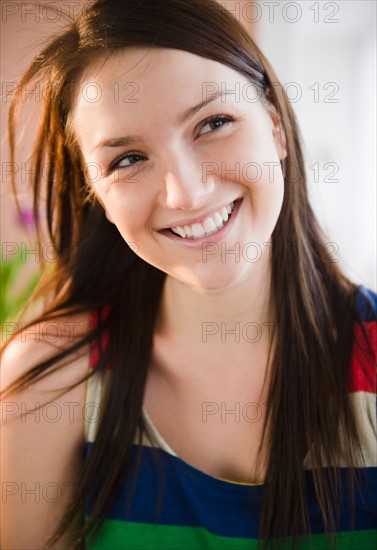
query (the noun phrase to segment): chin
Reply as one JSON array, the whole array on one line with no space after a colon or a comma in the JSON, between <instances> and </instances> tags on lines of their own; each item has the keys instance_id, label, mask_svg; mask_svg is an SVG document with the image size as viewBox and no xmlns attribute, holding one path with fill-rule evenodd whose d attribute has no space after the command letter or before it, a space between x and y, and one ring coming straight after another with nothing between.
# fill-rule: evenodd
<instances>
[{"instance_id":1,"label":"chin","mask_svg":"<svg viewBox=\"0 0 377 550\"><path fill-rule=\"evenodd\" d=\"M185 271L178 274L172 274L172 276L182 281L182 282L198 289L209 290L220 290L231 286L235 284L245 276L245 272L249 270L244 265L238 264L228 264L224 263L220 266L214 266L206 265L204 264L205 269L199 269L194 272L188 268Z\"/></svg>"}]
</instances>

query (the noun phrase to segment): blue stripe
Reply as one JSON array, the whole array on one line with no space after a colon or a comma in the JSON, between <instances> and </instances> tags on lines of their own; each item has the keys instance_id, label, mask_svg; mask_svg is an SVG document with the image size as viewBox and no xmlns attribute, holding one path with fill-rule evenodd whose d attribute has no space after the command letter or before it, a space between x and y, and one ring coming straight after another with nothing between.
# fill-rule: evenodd
<instances>
[{"instance_id":1,"label":"blue stripe","mask_svg":"<svg viewBox=\"0 0 377 550\"><path fill-rule=\"evenodd\" d=\"M360 291L356 299L356 310L360 313L361 319L365 322L377 321L377 294L360 284L359 289Z\"/></svg>"},{"instance_id":2,"label":"blue stripe","mask_svg":"<svg viewBox=\"0 0 377 550\"><path fill-rule=\"evenodd\" d=\"M144 446L133 445L130 467L122 485L117 499L108 515L110 519L125 520L144 523L159 523L166 525L201 527L217 535L227 537L257 538L261 499L265 486L250 486L233 484L212 477L191 466L182 460L162 450ZM357 469L370 483L370 492L365 491L365 482L362 483L362 491L366 504L364 508L357 484L355 490L355 524L351 525L351 515L347 507L348 502L346 468L340 468L341 490L341 518L338 530L344 531L374 529L377 524L377 507L375 495L377 494L377 467ZM312 471L304 470L305 480L309 502L309 515L313 534L325 532L320 510L313 499L314 491L314 481ZM161 465L164 475L163 492L160 518L156 514L159 485L159 472L156 462L157 455L161 460ZM137 449L141 449L141 459L139 477L137 483L132 486L132 475ZM130 511L126 515L126 506L127 498L134 485L135 489ZM90 515L94 503L93 495L86 500L85 514ZM90 453L94 443L87 443L87 452ZM287 502L280 505L286 506Z\"/></svg>"}]
</instances>

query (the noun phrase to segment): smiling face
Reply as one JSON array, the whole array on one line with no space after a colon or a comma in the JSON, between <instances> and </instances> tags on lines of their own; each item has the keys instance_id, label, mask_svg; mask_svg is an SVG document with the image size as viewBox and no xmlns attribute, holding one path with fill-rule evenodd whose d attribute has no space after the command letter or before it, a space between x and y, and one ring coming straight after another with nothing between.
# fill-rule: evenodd
<instances>
[{"instance_id":1,"label":"smiling face","mask_svg":"<svg viewBox=\"0 0 377 550\"><path fill-rule=\"evenodd\" d=\"M284 191L284 182L279 161L286 156L284 135L280 131L274 109L266 110L247 78L223 64L180 50L160 48L151 49L134 47L116 52L107 59L103 58L85 71L72 113L72 124L85 164L92 167L88 170L89 184L105 209L108 219L115 224L123 238L143 260L188 285L203 288L221 288L236 282L256 268L259 264L250 260L256 256L256 248L251 243L257 243L263 250L263 244L269 241L281 209Z\"/></svg>"}]
</instances>

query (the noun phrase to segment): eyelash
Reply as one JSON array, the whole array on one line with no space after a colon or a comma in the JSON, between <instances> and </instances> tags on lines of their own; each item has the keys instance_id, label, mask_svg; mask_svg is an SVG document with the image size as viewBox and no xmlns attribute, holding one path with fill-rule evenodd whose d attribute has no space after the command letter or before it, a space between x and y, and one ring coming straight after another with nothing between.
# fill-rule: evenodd
<instances>
[{"instance_id":1,"label":"eyelash","mask_svg":"<svg viewBox=\"0 0 377 550\"><path fill-rule=\"evenodd\" d=\"M136 152L130 152L125 154L122 154L112 161L110 165L106 169L105 175L108 176L113 172L118 169L120 170L129 168L137 164L138 161L127 166L123 167L118 167L118 164L122 161L131 157L137 156L138 157L144 157ZM215 121L220 121L224 123L219 128L215 128L213 131L223 127L226 124L230 122L234 122L238 119L231 115L219 114L221 115L213 115L207 118L202 122L202 126ZM213 132L208 132L203 135L206 135Z\"/></svg>"}]
</instances>

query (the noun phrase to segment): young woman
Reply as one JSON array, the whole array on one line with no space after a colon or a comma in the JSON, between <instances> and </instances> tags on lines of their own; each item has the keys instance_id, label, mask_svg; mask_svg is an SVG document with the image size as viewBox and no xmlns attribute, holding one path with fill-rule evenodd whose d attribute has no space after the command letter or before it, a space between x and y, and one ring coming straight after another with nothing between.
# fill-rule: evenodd
<instances>
[{"instance_id":1,"label":"young woman","mask_svg":"<svg viewBox=\"0 0 377 550\"><path fill-rule=\"evenodd\" d=\"M374 548L376 541L377 462L376 457L376 294L346 279L332 258L309 203L298 125L291 107L269 63L239 23L214 1L193 0L135 1L98 0L87 5L70 27L47 45L20 80L10 111L9 131L12 156L15 152L16 113L24 86L40 82L45 92L33 151L35 217L45 205L49 234L58 255L53 271L36 296L47 296L44 312L13 335L3 354L2 521L1 548L182 549L248 549L259 547Z\"/></svg>"}]
</instances>

